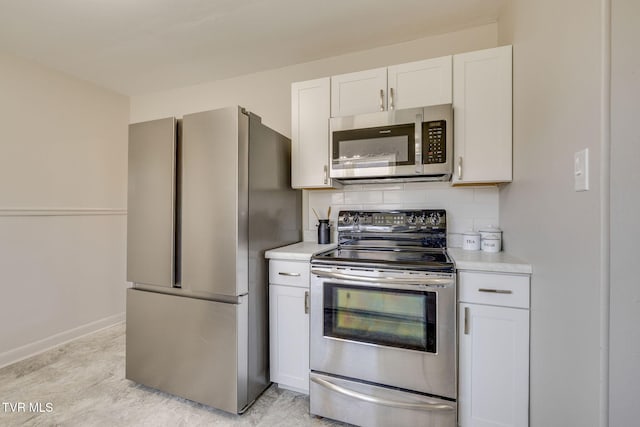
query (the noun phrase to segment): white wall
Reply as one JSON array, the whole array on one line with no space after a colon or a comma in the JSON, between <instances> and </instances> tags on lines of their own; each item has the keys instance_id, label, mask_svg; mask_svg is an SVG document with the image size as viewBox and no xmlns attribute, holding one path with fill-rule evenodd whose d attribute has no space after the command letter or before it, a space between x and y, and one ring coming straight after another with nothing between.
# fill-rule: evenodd
<instances>
[{"instance_id":1,"label":"white wall","mask_svg":"<svg viewBox=\"0 0 640 427\"><path fill-rule=\"evenodd\" d=\"M0 270L2 274L2 294L0 302L0 366L77 336L122 320L124 311L126 208L128 98L9 55L0 54L0 123L2 128L0 166Z\"/></svg>"},{"instance_id":2,"label":"white wall","mask_svg":"<svg viewBox=\"0 0 640 427\"><path fill-rule=\"evenodd\" d=\"M640 3L636 0L612 0L612 42L611 167L611 277L610 370L610 427L638 425L638 398L640 394L640 284L637 268L640 237L640 191L638 187L640 183L640 129L637 122L640 117L640 51L637 44L640 39Z\"/></svg>"},{"instance_id":3,"label":"white wall","mask_svg":"<svg viewBox=\"0 0 640 427\"><path fill-rule=\"evenodd\" d=\"M310 62L287 67L189 87L132 97L131 102L131 123L171 116L175 116L238 104L261 116L264 123L287 136L291 136L291 107L290 86L292 82L312 79L349 72L356 71L497 46L497 24L489 24L460 31L420 39L413 41Z\"/></svg>"},{"instance_id":4,"label":"white wall","mask_svg":"<svg viewBox=\"0 0 640 427\"><path fill-rule=\"evenodd\" d=\"M500 190L500 220L511 252L531 262L533 267L531 287L531 389L530 409L532 427L563 426L599 426L601 411L600 390L601 242L601 190L600 186L601 136L601 87L601 0L540 1L512 0L499 23L499 42L513 44L514 142L514 182ZM590 191L576 193L573 188L573 152L589 148Z\"/></svg>"}]
</instances>

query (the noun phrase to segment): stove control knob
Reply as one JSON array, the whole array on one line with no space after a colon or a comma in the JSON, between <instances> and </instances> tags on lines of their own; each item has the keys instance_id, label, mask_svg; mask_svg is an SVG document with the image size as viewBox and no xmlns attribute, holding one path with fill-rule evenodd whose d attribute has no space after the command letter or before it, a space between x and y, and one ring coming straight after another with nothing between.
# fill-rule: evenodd
<instances>
[{"instance_id":1,"label":"stove control knob","mask_svg":"<svg viewBox=\"0 0 640 427\"><path fill-rule=\"evenodd\" d=\"M422 214L418 219L419 224L424 225L425 225L427 221L426 214Z\"/></svg>"},{"instance_id":2,"label":"stove control knob","mask_svg":"<svg viewBox=\"0 0 640 427\"><path fill-rule=\"evenodd\" d=\"M441 217L439 213L431 213L428 218L428 222L430 225L435 226L439 225L441 221Z\"/></svg>"},{"instance_id":3,"label":"stove control knob","mask_svg":"<svg viewBox=\"0 0 640 427\"><path fill-rule=\"evenodd\" d=\"M359 222L359 215L357 214L356 213L353 217L353 223L356 224Z\"/></svg>"},{"instance_id":4,"label":"stove control knob","mask_svg":"<svg viewBox=\"0 0 640 427\"><path fill-rule=\"evenodd\" d=\"M347 214L342 216L341 221L345 224L349 224L351 221L351 215Z\"/></svg>"},{"instance_id":5,"label":"stove control knob","mask_svg":"<svg viewBox=\"0 0 640 427\"><path fill-rule=\"evenodd\" d=\"M415 214L411 214L407 219L407 223L410 225L415 225L417 221L417 218Z\"/></svg>"}]
</instances>

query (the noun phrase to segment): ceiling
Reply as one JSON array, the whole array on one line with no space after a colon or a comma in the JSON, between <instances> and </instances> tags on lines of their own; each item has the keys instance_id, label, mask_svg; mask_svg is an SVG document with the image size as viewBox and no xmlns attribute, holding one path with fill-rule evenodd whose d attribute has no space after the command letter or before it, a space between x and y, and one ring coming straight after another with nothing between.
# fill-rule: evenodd
<instances>
[{"instance_id":1,"label":"ceiling","mask_svg":"<svg viewBox=\"0 0 640 427\"><path fill-rule=\"evenodd\" d=\"M32 60L127 95L135 95L210 81L296 64L380 46L393 44L496 21L501 6L505 0L183 0L0 0L0 50Z\"/></svg>"}]
</instances>

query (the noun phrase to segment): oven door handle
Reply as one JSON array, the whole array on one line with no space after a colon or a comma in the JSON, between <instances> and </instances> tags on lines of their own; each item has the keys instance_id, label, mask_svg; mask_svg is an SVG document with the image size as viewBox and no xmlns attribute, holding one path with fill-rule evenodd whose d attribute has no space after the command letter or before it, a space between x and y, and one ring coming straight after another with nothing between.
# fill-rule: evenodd
<instances>
[{"instance_id":1,"label":"oven door handle","mask_svg":"<svg viewBox=\"0 0 640 427\"><path fill-rule=\"evenodd\" d=\"M401 285L414 284L438 287L445 287L453 284L454 282L452 278L409 278L375 277L354 275L335 272L331 271L312 269L310 273L323 277L336 279L356 281L381 284L397 284Z\"/></svg>"},{"instance_id":2,"label":"oven door handle","mask_svg":"<svg viewBox=\"0 0 640 427\"><path fill-rule=\"evenodd\" d=\"M337 393L356 399L376 404L398 408L429 411L449 411L454 410L454 407L450 405L439 403L423 403L403 402L384 399L368 395L345 388L320 378L316 377L312 377L309 379L319 385Z\"/></svg>"}]
</instances>

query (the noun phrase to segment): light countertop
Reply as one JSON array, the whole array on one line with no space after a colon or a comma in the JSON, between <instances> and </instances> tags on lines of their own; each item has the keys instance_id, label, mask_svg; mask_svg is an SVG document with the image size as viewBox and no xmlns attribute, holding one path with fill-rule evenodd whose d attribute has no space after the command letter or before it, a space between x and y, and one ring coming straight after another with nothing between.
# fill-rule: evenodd
<instances>
[{"instance_id":1,"label":"light countertop","mask_svg":"<svg viewBox=\"0 0 640 427\"><path fill-rule=\"evenodd\" d=\"M448 248L447 251L454 261L457 270L467 270L508 273L521 274L532 274L532 266L529 264L504 252L491 253L480 251L469 251L458 248Z\"/></svg>"},{"instance_id":2,"label":"light countertop","mask_svg":"<svg viewBox=\"0 0 640 427\"><path fill-rule=\"evenodd\" d=\"M308 241L304 241L298 243L266 251L265 256L268 259L295 260L309 261L312 255L331 249L335 248L338 244L319 244L315 242Z\"/></svg>"},{"instance_id":3,"label":"light countertop","mask_svg":"<svg viewBox=\"0 0 640 427\"><path fill-rule=\"evenodd\" d=\"M532 269L531 265L523 261L504 252L493 253L478 251L469 251L458 248L448 248L447 251L454 261L457 270L466 270L507 273L520 274L532 274ZM265 256L268 259L273 259L301 261L309 261L312 255L331 249L335 248L338 244L320 244L310 241L305 241L266 251Z\"/></svg>"}]
</instances>

